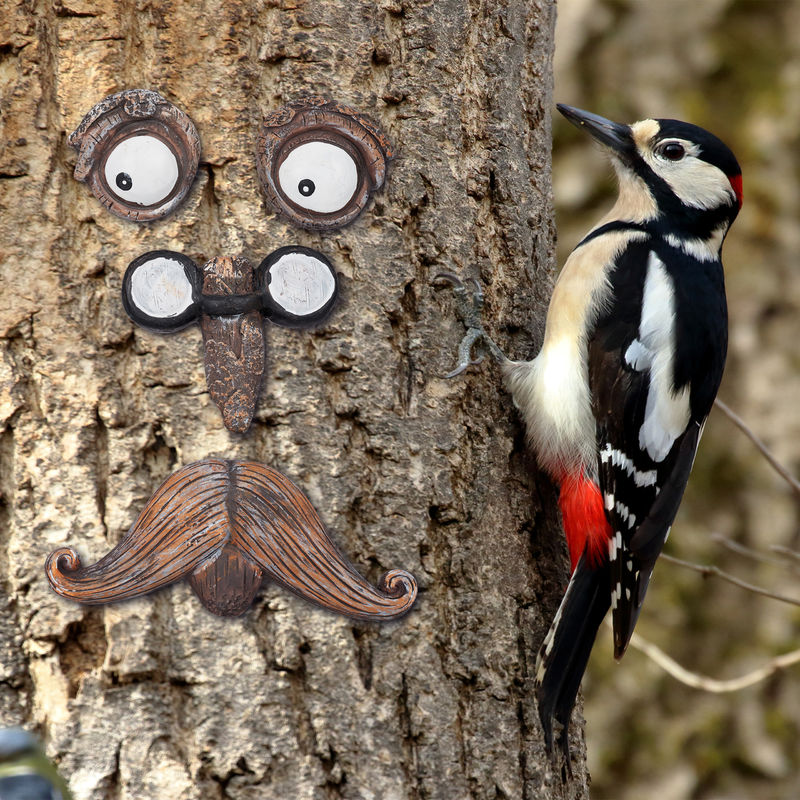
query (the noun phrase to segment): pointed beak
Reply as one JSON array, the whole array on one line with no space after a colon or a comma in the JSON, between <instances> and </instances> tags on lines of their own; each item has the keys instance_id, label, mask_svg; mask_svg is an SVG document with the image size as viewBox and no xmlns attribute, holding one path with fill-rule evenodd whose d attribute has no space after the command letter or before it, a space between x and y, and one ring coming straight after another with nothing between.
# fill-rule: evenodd
<instances>
[{"instance_id":1,"label":"pointed beak","mask_svg":"<svg viewBox=\"0 0 800 800\"><path fill-rule=\"evenodd\" d=\"M629 126L613 122L598 115L562 104L557 104L558 111L568 120L577 127L587 130L593 138L608 147L619 156L625 159L631 156L635 150L634 144Z\"/></svg>"}]
</instances>

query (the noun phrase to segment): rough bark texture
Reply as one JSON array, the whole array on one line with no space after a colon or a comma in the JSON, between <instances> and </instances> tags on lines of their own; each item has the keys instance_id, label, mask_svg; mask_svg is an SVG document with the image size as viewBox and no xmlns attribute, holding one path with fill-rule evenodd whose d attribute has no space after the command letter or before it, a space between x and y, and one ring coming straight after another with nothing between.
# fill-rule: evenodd
<instances>
[{"instance_id":1,"label":"rough bark texture","mask_svg":"<svg viewBox=\"0 0 800 800\"><path fill-rule=\"evenodd\" d=\"M586 796L582 762L565 790L545 759L532 691L533 657L568 576L550 486L532 482L518 422L491 366L448 382L460 335L449 292L433 288L432 277L443 268L480 278L488 287L486 318L512 353L526 356L537 344L554 264L549 168L553 7L549 0L478 1L172 2L32 0L5 7L0 24L0 91L2 95L0 327L0 526L4 624L0 633L0 720L37 727L79 798L537 798ZM92 610L60 599L48 589L42 566L49 551L69 543L91 564L121 538L157 485L178 467L209 456L259 460L283 471L307 493L342 548L373 583L388 568L413 571L422 591L407 618L384 626L354 624L266 586L243 618L219 620L205 611L185 583L130 603ZM124 315L119 294L124 267L137 255L157 247L182 251L201 264L216 256L245 256L256 264L271 250L290 243L314 247L332 260L341 275L344 300L324 327L314 332L267 329L268 363L256 418L247 436L228 433L206 389L199 329L162 337L137 329ZM304 93L325 93L370 115L386 130L397 152L385 189L350 228L325 235L295 230L264 208L253 157L261 115ZM94 103L117 90L139 87L157 89L192 117L203 141L202 168L186 203L167 220L140 226L112 217L71 173L76 159L65 138Z\"/></svg>"}]
</instances>

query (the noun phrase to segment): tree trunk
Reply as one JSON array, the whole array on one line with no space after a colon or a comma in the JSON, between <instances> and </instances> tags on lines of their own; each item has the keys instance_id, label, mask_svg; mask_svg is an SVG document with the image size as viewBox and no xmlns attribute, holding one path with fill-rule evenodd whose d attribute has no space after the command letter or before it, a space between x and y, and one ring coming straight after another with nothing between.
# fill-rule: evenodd
<instances>
[{"instance_id":1,"label":"tree trunk","mask_svg":"<svg viewBox=\"0 0 800 800\"><path fill-rule=\"evenodd\" d=\"M549 152L554 5L548 0L383 0L164 3L105 0L30 1L5 10L0 25L3 144L0 167L3 212L0 326L0 448L3 609L0 718L38 730L78 798L538 798L586 796L584 753L577 726L575 780L564 788L545 755L533 694L534 656L568 577L552 488L535 474L516 416L490 364L448 381L462 333L449 292L432 284L441 269L479 278L487 289L487 325L514 355L527 356L537 347L553 271ZM352 623L265 584L248 613L230 620L209 615L184 582L135 601L93 609L56 597L42 568L48 552L70 544L91 564L118 542L161 481L181 466L211 456L261 461L282 471L307 493L340 547L373 584L385 569L406 568L419 579L420 596L408 617L383 625ZM199 328L164 337L134 327L119 302L122 276L131 259L154 248L182 251L200 264L217 256L245 256L256 264L275 248L294 243L320 250L340 273L343 298L327 324L313 332L267 327L268 354L261 400L249 434L229 434L206 390ZM325 94L374 118L397 152L385 188L354 224L335 233L311 233L288 225L265 206L253 155L262 115L304 94ZM95 102L127 87L156 89L191 116L203 141L199 175L185 205L162 221L142 225L113 217L72 174L76 156L65 139Z\"/></svg>"}]
</instances>

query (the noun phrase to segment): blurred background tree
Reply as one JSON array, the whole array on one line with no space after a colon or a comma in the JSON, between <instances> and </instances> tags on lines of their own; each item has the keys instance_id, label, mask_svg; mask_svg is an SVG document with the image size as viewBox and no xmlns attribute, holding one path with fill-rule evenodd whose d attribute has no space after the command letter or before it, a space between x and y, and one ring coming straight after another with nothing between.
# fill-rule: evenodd
<instances>
[{"instance_id":1,"label":"blurred background tree","mask_svg":"<svg viewBox=\"0 0 800 800\"><path fill-rule=\"evenodd\" d=\"M745 203L724 248L730 316L729 360L719 397L741 414L781 462L796 475L800 466L800 282L797 263L800 247L800 4L794 0L673 0L663 3L628 0L572 0L560 4L556 32L554 99L624 122L651 116L687 119L716 133L732 147L744 169ZM800 737L800 668L795 666L754 687L731 694L715 695L683 686L633 649L618 667L613 663L610 633L602 628L584 684L592 795L597 800L794 798L800 796L798 741ZM717 408L709 419L689 487L666 552L698 563L712 563L753 583L799 598L798 562L773 552L773 545L799 550L798 498L757 453L752 445ZM691 670L718 678L735 677L800 646L800 610L668 563L659 562L637 631ZM559 263L611 201L614 190L610 167L575 129L560 120L554 124L554 177ZM767 557L759 561L732 551L730 542L758 550Z\"/></svg>"}]
</instances>

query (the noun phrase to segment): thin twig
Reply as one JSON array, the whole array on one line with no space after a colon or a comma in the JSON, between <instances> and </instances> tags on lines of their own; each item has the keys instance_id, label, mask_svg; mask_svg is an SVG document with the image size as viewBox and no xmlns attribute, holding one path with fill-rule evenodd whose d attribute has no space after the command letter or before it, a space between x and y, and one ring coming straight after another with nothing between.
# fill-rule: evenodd
<instances>
[{"instance_id":1,"label":"thin twig","mask_svg":"<svg viewBox=\"0 0 800 800\"><path fill-rule=\"evenodd\" d=\"M783 602L800 607L800 600L773 592L753 584L750 584L722 570L714 565L701 565L690 562L662 553L661 559L695 571L705 576L709 576L713 575L748 591Z\"/></svg>"},{"instance_id":2,"label":"thin twig","mask_svg":"<svg viewBox=\"0 0 800 800\"><path fill-rule=\"evenodd\" d=\"M760 439L738 415L729 407L717 397L715 404L750 440L773 468L789 485L797 496L800 497L800 483L772 454Z\"/></svg>"},{"instance_id":3,"label":"thin twig","mask_svg":"<svg viewBox=\"0 0 800 800\"><path fill-rule=\"evenodd\" d=\"M800 562L800 553L790 548L780 545L771 545L770 550L779 554L785 558Z\"/></svg>"},{"instance_id":4,"label":"thin twig","mask_svg":"<svg viewBox=\"0 0 800 800\"><path fill-rule=\"evenodd\" d=\"M710 538L735 553L762 563L774 564L784 567L794 567L794 565L787 565L786 558L767 554L746 546L731 539L719 533L712 533Z\"/></svg>"},{"instance_id":5,"label":"thin twig","mask_svg":"<svg viewBox=\"0 0 800 800\"><path fill-rule=\"evenodd\" d=\"M775 657L759 668L737 678L726 680L719 680L692 672L686 669L652 643L634 632L629 645L643 653L670 675L685 685L713 693L728 693L742 690L766 679L777 672L800 662L800 649Z\"/></svg>"}]
</instances>

